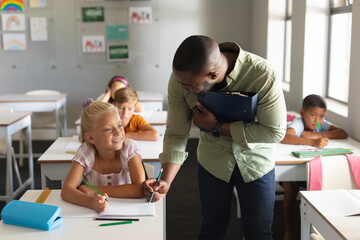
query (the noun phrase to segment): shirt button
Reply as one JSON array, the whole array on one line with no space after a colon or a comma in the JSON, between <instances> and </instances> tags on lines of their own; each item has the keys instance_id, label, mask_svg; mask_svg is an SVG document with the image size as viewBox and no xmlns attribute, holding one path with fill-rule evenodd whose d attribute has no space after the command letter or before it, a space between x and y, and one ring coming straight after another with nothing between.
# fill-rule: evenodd
<instances>
[{"instance_id":1,"label":"shirt button","mask_svg":"<svg viewBox=\"0 0 360 240\"><path fill-rule=\"evenodd\" d=\"M109 182L106 184L109 186L113 185Z\"/></svg>"},{"instance_id":2,"label":"shirt button","mask_svg":"<svg viewBox=\"0 0 360 240\"><path fill-rule=\"evenodd\" d=\"M107 179L111 179L111 176L107 176Z\"/></svg>"}]
</instances>

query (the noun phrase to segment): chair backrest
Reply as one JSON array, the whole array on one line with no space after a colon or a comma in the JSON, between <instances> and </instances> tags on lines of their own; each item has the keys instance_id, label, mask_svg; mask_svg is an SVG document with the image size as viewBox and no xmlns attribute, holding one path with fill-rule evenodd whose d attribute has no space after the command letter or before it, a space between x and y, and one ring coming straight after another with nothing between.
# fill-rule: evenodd
<instances>
[{"instance_id":1,"label":"chair backrest","mask_svg":"<svg viewBox=\"0 0 360 240\"><path fill-rule=\"evenodd\" d=\"M153 178L154 176L154 166L151 165L147 163L143 163L145 171L146 171L146 174L148 178Z\"/></svg>"},{"instance_id":2,"label":"chair backrest","mask_svg":"<svg viewBox=\"0 0 360 240\"><path fill-rule=\"evenodd\" d=\"M52 90L43 89L41 90L37 90L29 91L24 94L28 95L58 95L62 94L58 91Z\"/></svg>"},{"instance_id":3,"label":"chair backrest","mask_svg":"<svg viewBox=\"0 0 360 240\"><path fill-rule=\"evenodd\" d=\"M13 108L2 106L0 106L0 112L13 112Z\"/></svg>"},{"instance_id":4,"label":"chair backrest","mask_svg":"<svg viewBox=\"0 0 360 240\"><path fill-rule=\"evenodd\" d=\"M322 190L345 189L358 189L355 181L350 167L346 155L338 155L336 156L332 156L322 157L321 161L322 169ZM307 186L309 190L310 163L307 163Z\"/></svg>"}]
</instances>

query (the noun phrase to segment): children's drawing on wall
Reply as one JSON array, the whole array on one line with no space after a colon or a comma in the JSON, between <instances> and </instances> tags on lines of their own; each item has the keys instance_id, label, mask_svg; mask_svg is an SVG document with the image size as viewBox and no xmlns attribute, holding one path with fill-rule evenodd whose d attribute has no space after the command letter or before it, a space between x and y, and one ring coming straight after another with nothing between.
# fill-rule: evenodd
<instances>
[{"instance_id":1,"label":"children's drawing on wall","mask_svg":"<svg viewBox=\"0 0 360 240\"><path fill-rule=\"evenodd\" d=\"M45 0L29 0L29 4L30 8L46 8L47 4L47 1Z\"/></svg>"},{"instance_id":2,"label":"children's drawing on wall","mask_svg":"<svg viewBox=\"0 0 360 240\"><path fill-rule=\"evenodd\" d=\"M129 60L129 49L128 45L111 45L113 46L109 46L108 53L108 61L112 62L113 61L120 61Z\"/></svg>"},{"instance_id":3,"label":"children's drawing on wall","mask_svg":"<svg viewBox=\"0 0 360 240\"><path fill-rule=\"evenodd\" d=\"M46 41L48 40L47 25L47 21L45 17L31 17L30 20L30 29L31 33L30 33L32 42L33 41Z\"/></svg>"},{"instance_id":4,"label":"children's drawing on wall","mask_svg":"<svg viewBox=\"0 0 360 240\"><path fill-rule=\"evenodd\" d=\"M152 7L130 7L129 10L129 18L130 24L151 24L152 22Z\"/></svg>"},{"instance_id":5,"label":"children's drawing on wall","mask_svg":"<svg viewBox=\"0 0 360 240\"><path fill-rule=\"evenodd\" d=\"M107 40L114 40L125 41L129 40L129 34L128 25L107 25L106 28L106 32Z\"/></svg>"},{"instance_id":6,"label":"children's drawing on wall","mask_svg":"<svg viewBox=\"0 0 360 240\"><path fill-rule=\"evenodd\" d=\"M101 52L105 52L105 39L104 35L94 35L92 36L82 36L82 48L84 53L92 53Z\"/></svg>"},{"instance_id":7,"label":"children's drawing on wall","mask_svg":"<svg viewBox=\"0 0 360 240\"><path fill-rule=\"evenodd\" d=\"M3 11L14 11L19 12L23 11L24 7L24 5L23 0L1 0L0 5L0 10Z\"/></svg>"},{"instance_id":8,"label":"children's drawing on wall","mask_svg":"<svg viewBox=\"0 0 360 240\"><path fill-rule=\"evenodd\" d=\"M5 31L24 31L25 29L25 18L24 14L2 14L2 30Z\"/></svg>"},{"instance_id":9,"label":"children's drawing on wall","mask_svg":"<svg viewBox=\"0 0 360 240\"><path fill-rule=\"evenodd\" d=\"M8 51L17 51L26 50L26 37L24 33L4 33L3 36L3 50Z\"/></svg>"}]
</instances>

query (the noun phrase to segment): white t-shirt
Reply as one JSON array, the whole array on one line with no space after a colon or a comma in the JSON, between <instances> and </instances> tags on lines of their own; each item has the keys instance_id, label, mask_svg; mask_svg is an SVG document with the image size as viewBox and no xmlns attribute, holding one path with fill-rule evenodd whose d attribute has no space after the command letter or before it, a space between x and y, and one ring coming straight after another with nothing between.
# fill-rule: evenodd
<instances>
[{"instance_id":1,"label":"white t-shirt","mask_svg":"<svg viewBox=\"0 0 360 240\"><path fill-rule=\"evenodd\" d=\"M293 128L295 132L295 136L296 136L300 137L302 133L304 130L304 123L302 117L299 117L295 119L290 123L288 124L287 128ZM324 119L320 126L321 126L322 131L329 131L330 128L332 124ZM316 129L312 131L315 132L319 132L319 129Z\"/></svg>"}]
</instances>

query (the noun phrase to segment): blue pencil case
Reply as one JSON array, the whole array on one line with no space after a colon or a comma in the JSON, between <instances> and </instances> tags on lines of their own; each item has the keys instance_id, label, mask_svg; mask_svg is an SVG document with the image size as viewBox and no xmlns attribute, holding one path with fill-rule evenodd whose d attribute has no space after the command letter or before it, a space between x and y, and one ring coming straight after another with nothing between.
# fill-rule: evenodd
<instances>
[{"instance_id":1,"label":"blue pencil case","mask_svg":"<svg viewBox=\"0 0 360 240\"><path fill-rule=\"evenodd\" d=\"M3 209L1 213L1 218L5 224L9 224L32 228L40 229L45 230L50 230L62 224L63 218L58 216L61 211L61 207L51 205L29 202L17 200L13 200L6 205Z\"/></svg>"}]
</instances>

